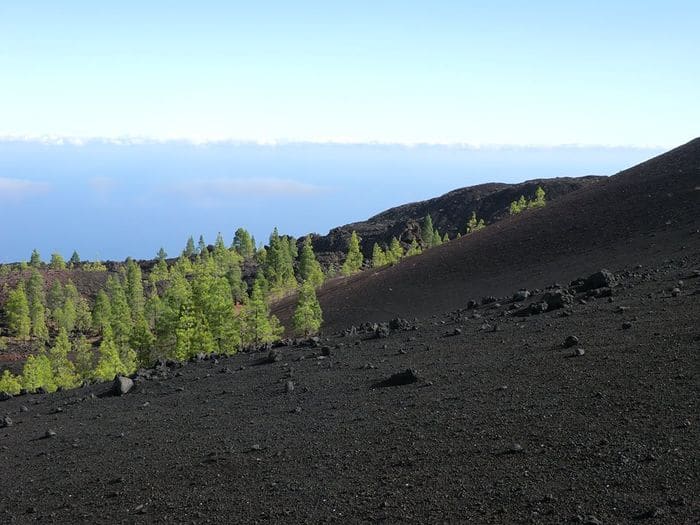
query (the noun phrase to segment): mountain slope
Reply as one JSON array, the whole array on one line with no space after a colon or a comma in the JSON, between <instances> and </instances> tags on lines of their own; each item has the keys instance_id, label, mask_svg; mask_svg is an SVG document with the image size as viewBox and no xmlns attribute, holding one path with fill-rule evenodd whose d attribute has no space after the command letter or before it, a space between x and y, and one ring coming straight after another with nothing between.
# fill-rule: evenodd
<instances>
[{"instance_id":1,"label":"mountain slope","mask_svg":"<svg viewBox=\"0 0 700 525\"><path fill-rule=\"evenodd\" d=\"M326 236L313 236L313 246L322 261L329 262L343 257L347 249L347 243L352 232L356 231L362 240L362 248L366 258L370 258L375 241L381 246L387 246L393 236L408 245L414 238L420 243L422 239L420 230L424 216L431 215L434 225L443 235L447 233L452 239L459 233L464 234L467 221L473 212L487 223L491 224L508 216L510 203L522 197L531 198L539 186L543 188L549 201L555 200L571 192L605 179L599 176L574 177L531 180L516 184L490 183L456 189L438 197L423 201L401 205L382 212L364 221L357 222L334 228Z\"/></svg>"},{"instance_id":2,"label":"mountain slope","mask_svg":"<svg viewBox=\"0 0 700 525\"><path fill-rule=\"evenodd\" d=\"M478 232L433 249L419 256L403 260L397 265L361 273L350 278L331 281L318 292L324 314L326 330L332 331L354 324L384 320L396 317L421 317L465 306L468 300L488 294L509 295L520 288L558 280L566 281L604 266L643 264L668 257L683 256L682 245L699 246L700 236L696 233L700 225L700 138L595 184L588 185L549 203L545 208L507 218ZM291 298L276 305L275 313L286 323L290 317L294 302Z\"/></svg>"}]
</instances>

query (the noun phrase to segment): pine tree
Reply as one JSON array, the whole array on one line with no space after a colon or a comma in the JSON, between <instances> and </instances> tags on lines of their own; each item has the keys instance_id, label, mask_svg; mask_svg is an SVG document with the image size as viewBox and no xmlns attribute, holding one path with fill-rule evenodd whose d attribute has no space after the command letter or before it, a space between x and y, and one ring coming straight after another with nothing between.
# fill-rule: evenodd
<instances>
[{"instance_id":1,"label":"pine tree","mask_svg":"<svg viewBox=\"0 0 700 525\"><path fill-rule=\"evenodd\" d=\"M205 257L208 256L208 252L207 245L204 239L203 235L200 235L198 242L198 248L197 252L201 257Z\"/></svg>"},{"instance_id":2,"label":"pine tree","mask_svg":"<svg viewBox=\"0 0 700 525\"><path fill-rule=\"evenodd\" d=\"M104 381L110 381L117 375L124 375L129 372L122 362L119 351L113 337L111 328L108 326L105 330L103 336L98 352L98 361L93 374L96 379Z\"/></svg>"},{"instance_id":3,"label":"pine tree","mask_svg":"<svg viewBox=\"0 0 700 525\"><path fill-rule=\"evenodd\" d=\"M40 268L42 264L41 258L40 254L37 249L33 249L33 250L30 257L29 265L34 268Z\"/></svg>"},{"instance_id":4,"label":"pine tree","mask_svg":"<svg viewBox=\"0 0 700 525\"><path fill-rule=\"evenodd\" d=\"M66 264L64 259L59 252L52 253L49 265L49 268L53 270L66 270Z\"/></svg>"},{"instance_id":5,"label":"pine tree","mask_svg":"<svg viewBox=\"0 0 700 525\"><path fill-rule=\"evenodd\" d=\"M66 297L63 307L58 310L56 316L56 320L59 328L63 329L70 333L76 328L77 312L75 304L72 297Z\"/></svg>"},{"instance_id":6,"label":"pine tree","mask_svg":"<svg viewBox=\"0 0 700 525\"><path fill-rule=\"evenodd\" d=\"M396 237L392 237L389 248L386 253L387 261L389 264L393 264L397 263L400 259L404 257L404 250L401 244Z\"/></svg>"},{"instance_id":7,"label":"pine tree","mask_svg":"<svg viewBox=\"0 0 700 525\"><path fill-rule=\"evenodd\" d=\"M81 262L80 257L77 251L74 250L69 260L70 267L72 268L76 266Z\"/></svg>"},{"instance_id":8,"label":"pine tree","mask_svg":"<svg viewBox=\"0 0 700 525\"><path fill-rule=\"evenodd\" d=\"M169 276L168 267L167 263L164 259L158 261L152 269L149 275L149 281L153 284L159 282L168 280Z\"/></svg>"},{"instance_id":9,"label":"pine tree","mask_svg":"<svg viewBox=\"0 0 700 525\"><path fill-rule=\"evenodd\" d=\"M422 243L424 248L429 248L433 246L434 238L434 228L431 216L428 214L424 218L421 230L421 235Z\"/></svg>"},{"instance_id":10,"label":"pine tree","mask_svg":"<svg viewBox=\"0 0 700 525\"><path fill-rule=\"evenodd\" d=\"M226 277L216 277L206 273L198 274L192 284L192 292L195 315L201 315L220 353L232 354L236 352L240 343L240 331L235 318L235 311L231 288ZM206 334L202 340L206 341Z\"/></svg>"},{"instance_id":11,"label":"pine tree","mask_svg":"<svg viewBox=\"0 0 700 525\"><path fill-rule=\"evenodd\" d=\"M442 238L437 228L436 227L433 233L433 246L438 246L442 244Z\"/></svg>"},{"instance_id":12,"label":"pine tree","mask_svg":"<svg viewBox=\"0 0 700 525\"><path fill-rule=\"evenodd\" d=\"M449 242L450 240L448 233L446 232L443 237L442 242L445 243Z\"/></svg>"},{"instance_id":13,"label":"pine tree","mask_svg":"<svg viewBox=\"0 0 700 525\"><path fill-rule=\"evenodd\" d=\"M21 377L13 375L10 371L5 369L0 377L0 393L5 393L13 395L18 395L22 388Z\"/></svg>"},{"instance_id":14,"label":"pine tree","mask_svg":"<svg viewBox=\"0 0 700 525\"><path fill-rule=\"evenodd\" d=\"M269 249L267 250L264 271L265 275L269 282L270 286L272 292L285 292L297 286L297 282L294 275L293 260L289 242L287 239L279 235L277 228L274 228L269 241Z\"/></svg>"},{"instance_id":15,"label":"pine tree","mask_svg":"<svg viewBox=\"0 0 700 525\"><path fill-rule=\"evenodd\" d=\"M165 261L167 257L167 253L162 246L159 250L157 253L156 258L159 261Z\"/></svg>"},{"instance_id":16,"label":"pine tree","mask_svg":"<svg viewBox=\"0 0 700 525\"><path fill-rule=\"evenodd\" d=\"M51 318L57 321L60 314L57 310L60 310L65 300L65 295L63 287L61 283L58 279L55 279L51 285L47 297L47 305ZM59 315L55 314L59 313Z\"/></svg>"},{"instance_id":17,"label":"pine tree","mask_svg":"<svg viewBox=\"0 0 700 525\"><path fill-rule=\"evenodd\" d=\"M110 300L111 313L110 322L114 337L116 343L120 349L127 346L131 335L132 325L132 318L126 294L118 278L111 276L107 279L106 290Z\"/></svg>"},{"instance_id":18,"label":"pine tree","mask_svg":"<svg viewBox=\"0 0 700 525\"><path fill-rule=\"evenodd\" d=\"M243 228L238 228L235 233L233 241L232 247L239 255L245 259L253 257L255 250L254 242L248 231Z\"/></svg>"},{"instance_id":19,"label":"pine tree","mask_svg":"<svg viewBox=\"0 0 700 525\"><path fill-rule=\"evenodd\" d=\"M50 362L55 385L60 388L68 389L76 387L78 383L78 379L75 372L75 368L73 364L68 358L71 347L66 330L61 328L52 348L48 351L48 357Z\"/></svg>"},{"instance_id":20,"label":"pine tree","mask_svg":"<svg viewBox=\"0 0 700 525\"><path fill-rule=\"evenodd\" d=\"M126 291L127 301L130 308L133 320L143 316L145 303L142 274L140 266L128 258L126 266Z\"/></svg>"},{"instance_id":21,"label":"pine tree","mask_svg":"<svg viewBox=\"0 0 700 525\"><path fill-rule=\"evenodd\" d=\"M111 328L111 322L112 314L110 300L108 296L104 290L100 290L97 294L92 314L92 318L93 328L99 333L103 334L107 328Z\"/></svg>"},{"instance_id":22,"label":"pine tree","mask_svg":"<svg viewBox=\"0 0 700 525\"><path fill-rule=\"evenodd\" d=\"M529 202L529 207L534 208L544 207L546 204L545 196L545 192L541 186L538 186L535 192L535 198Z\"/></svg>"},{"instance_id":23,"label":"pine tree","mask_svg":"<svg viewBox=\"0 0 700 525\"><path fill-rule=\"evenodd\" d=\"M299 274L302 281L310 281L315 288L323 284L324 278L323 271L320 264L317 260L313 250L311 235L307 235L304 239L301 252L299 256Z\"/></svg>"},{"instance_id":24,"label":"pine tree","mask_svg":"<svg viewBox=\"0 0 700 525\"><path fill-rule=\"evenodd\" d=\"M469 234L484 228L485 226L483 219L477 219L476 211L472 211L471 216L467 224L466 233Z\"/></svg>"},{"instance_id":25,"label":"pine tree","mask_svg":"<svg viewBox=\"0 0 700 525\"><path fill-rule=\"evenodd\" d=\"M293 326L296 333L302 336L308 336L317 333L322 323L322 311L316 295L313 283L306 281L301 285L297 306L293 316Z\"/></svg>"},{"instance_id":26,"label":"pine tree","mask_svg":"<svg viewBox=\"0 0 700 525\"><path fill-rule=\"evenodd\" d=\"M74 345L74 358L75 370L77 375L81 381L88 381L93 378L94 368L94 355L90 345L84 335L81 335Z\"/></svg>"},{"instance_id":27,"label":"pine tree","mask_svg":"<svg viewBox=\"0 0 700 525\"><path fill-rule=\"evenodd\" d=\"M383 266L387 264L387 257L385 253L379 245L379 244L375 243L373 247L372 262L372 267L377 268Z\"/></svg>"},{"instance_id":28,"label":"pine tree","mask_svg":"<svg viewBox=\"0 0 700 525\"><path fill-rule=\"evenodd\" d=\"M135 320L130 341L130 346L136 353L137 360L140 366L148 366L153 362L152 353L153 346L155 342L155 338L151 331L146 318L142 315Z\"/></svg>"},{"instance_id":29,"label":"pine tree","mask_svg":"<svg viewBox=\"0 0 700 525\"><path fill-rule=\"evenodd\" d=\"M92 325L92 317L89 305L86 299L80 295L74 283L69 280L64 287L64 292L66 299L64 305L64 310L69 299L73 302L75 309L75 314L74 329L79 331L84 332L90 329Z\"/></svg>"},{"instance_id":30,"label":"pine tree","mask_svg":"<svg viewBox=\"0 0 700 525\"><path fill-rule=\"evenodd\" d=\"M195 256L196 254L196 249L193 237L191 236L190 236L187 241L185 249L183 250L182 255L187 258L191 258Z\"/></svg>"},{"instance_id":31,"label":"pine tree","mask_svg":"<svg viewBox=\"0 0 700 525\"><path fill-rule=\"evenodd\" d=\"M253 286L250 298L244 308L242 315L242 340L244 344L253 344L257 345L276 340L282 335L283 329L280 325L276 317L270 315L269 309L265 301L260 280L256 280Z\"/></svg>"},{"instance_id":32,"label":"pine tree","mask_svg":"<svg viewBox=\"0 0 700 525\"><path fill-rule=\"evenodd\" d=\"M20 281L17 287L11 291L5 305L5 309L8 327L11 335L25 340L28 339L31 333L31 323L29 303L26 295L24 282Z\"/></svg>"},{"instance_id":33,"label":"pine tree","mask_svg":"<svg viewBox=\"0 0 700 525\"><path fill-rule=\"evenodd\" d=\"M355 231L353 231L348 244L348 253L345 261L341 269L341 273L346 276L357 272L361 269L363 262L363 256L360 247L359 239Z\"/></svg>"},{"instance_id":34,"label":"pine tree","mask_svg":"<svg viewBox=\"0 0 700 525\"><path fill-rule=\"evenodd\" d=\"M53 392L58 388L54 380L51 363L45 352L42 352L36 355L32 355L28 356L23 367L22 376L22 387L30 392L34 392L40 388L42 388L48 392Z\"/></svg>"},{"instance_id":35,"label":"pine tree","mask_svg":"<svg viewBox=\"0 0 700 525\"><path fill-rule=\"evenodd\" d=\"M32 328L31 333L35 337L41 342L46 342L49 337L48 329L46 325L45 296L44 285L44 281L40 273L35 269L33 269L28 282L27 290L27 294L29 305Z\"/></svg>"},{"instance_id":36,"label":"pine tree","mask_svg":"<svg viewBox=\"0 0 700 525\"><path fill-rule=\"evenodd\" d=\"M410 257L422 253L422 251L420 247L415 238L411 240L411 244L406 252L406 257Z\"/></svg>"},{"instance_id":37,"label":"pine tree","mask_svg":"<svg viewBox=\"0 0 700 525\"><path fill-rule=\"evenodd\" d=\"M215 343L206 321L201 313L197 313L194 306L190 301L182 306L177 326L175 331L176 339L174 351L174 358L184 361L200 353L209 354L215 350Z\"/></svg>"}]
</instances>

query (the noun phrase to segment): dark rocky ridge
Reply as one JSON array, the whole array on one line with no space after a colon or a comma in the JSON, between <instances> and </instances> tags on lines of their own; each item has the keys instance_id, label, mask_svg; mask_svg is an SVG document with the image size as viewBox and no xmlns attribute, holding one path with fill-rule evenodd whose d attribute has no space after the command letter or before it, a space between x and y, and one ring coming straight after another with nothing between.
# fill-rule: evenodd
<instances>
[{"instance_id":1,"label":"dark rocky ridge","mask_svg":"<svg viewBox=\"0 0 700 525\"><path fill-rule=\"evenodd\" d=\"M313 235L313 246L322 262L342 262L342 258L347 250L347 243L353 230L361 237L361 247L367 259L371 258L373 246L375 242L384 248L394 236L407 246L414 239L421 243L421 225L424 217L430 214L434 224L443 236L447 232L451 238L455 238L458 232L464 234L467 222L473 211L488 224L491 224L508 216L510 203L516 200L523 194L527 199L533 197L538 185L545 189L547 201L553 201L571 192L595 183L606 178L599 176L585 176L530 180L518 184L490 183L456 189L436 198L394 207L365 220L333 228L326 236Z\"/></svg>"},{"instance_id":2,"label":"dark rocky ridge","mask_svg":"<svg viewBox=\"0 0 700 525\"><path fill-rule=\"evenodd\" d=\"M351 324L425 315L457 308L467 300L490 295L512 294L521 287L535 287L544 280L567 282L578 275L591 273L599 268L618 265L659 263L675 253L700 244L700 153L700 138L616 175L582 187L550 202L546 207L502 219L480 231L429 250L421 255L402 260L396 265L365 271L346 279L332 279L320 289L318 294L324 313L325 326L332 330ZM275 306L274 312L287 326L295 303L295 297L289 297Z\"/></svg>"}]
</instances>

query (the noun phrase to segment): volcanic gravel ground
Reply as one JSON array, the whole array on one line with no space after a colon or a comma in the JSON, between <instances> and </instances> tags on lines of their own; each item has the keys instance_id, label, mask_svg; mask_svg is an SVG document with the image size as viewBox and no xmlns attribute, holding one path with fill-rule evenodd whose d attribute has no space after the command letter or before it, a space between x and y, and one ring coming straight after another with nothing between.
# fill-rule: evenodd
<instances>
[{"instance_id":1,"label":"volcanic gravel ground","mask_svg":"<svg viewBox=\"0 0 700 525\"><path fill-rule=\"evenodd\" d=\"M0 429L0 523L253 523L264 522L563 523L696 523L700 520L698 434L700 314L700 251L651 268L619 268L620 283L609 298L577 298L572 307L525 317L502 314L513 307L509 301L450 312L422 320L409 320L410 330L391 330L387 338L372 338L372 333L324 336L319 343L279 348L281 360L268 363L266 351L163 368L165 377L139 381L125 397L101 396L111 385L103 384L50 395L23 395L0 403L0 413L9 416L13 425ZM400 386L378 387L380 382L408 369L413 369L420 380ZM563 348L569 335L578 336L578 344Z\"/></svg>"}]
</instances>

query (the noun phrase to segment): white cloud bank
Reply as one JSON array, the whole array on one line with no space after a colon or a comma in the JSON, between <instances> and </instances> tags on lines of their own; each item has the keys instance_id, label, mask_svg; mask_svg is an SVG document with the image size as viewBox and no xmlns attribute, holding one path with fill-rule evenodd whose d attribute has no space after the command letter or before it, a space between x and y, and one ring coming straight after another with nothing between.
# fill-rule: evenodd
<instances>
[{"instance_id":1,"label":"white cloud bank","mask_svg":"<svg viewBox=\"0 0 700 525\"><path fill-rule=\"evenodd\" d=\"M50 189L50 185L48 183L23 179L0 177L0 200L18 200L33 195L45 193Z\"/></svg>"}]
</instances>

